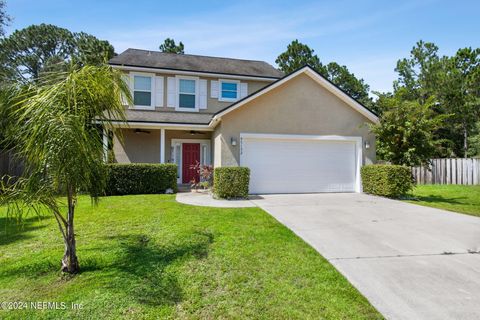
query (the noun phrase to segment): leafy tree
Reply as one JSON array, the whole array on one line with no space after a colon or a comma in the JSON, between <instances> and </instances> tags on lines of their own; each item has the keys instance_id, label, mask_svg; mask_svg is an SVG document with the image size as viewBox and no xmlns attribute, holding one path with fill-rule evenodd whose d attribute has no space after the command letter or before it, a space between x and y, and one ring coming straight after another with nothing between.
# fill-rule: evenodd
<instances>
[{"instance_id":1,"label":"leafy tree","mask_svg":"<svg viewBox=\"0 0 480 320\"><path fill-rule=\"evenodd\" d=\"M276 60L276 62L280 69L287 74L292 72L306 65L309 65L323 76L335 84L352 97L368 106L372 105L372 101L368 96L369 86L365 83L363 79L357 79L353 73L349 72L348 68L335 62L331 62L326 65L322 64L319 58L309 46L301 43L297 40L295 40L287 46L287 50L279 55Z\"/></svg>"},{"instance_id":2,"label":"leafy tree","mask_svg":"<svg viewBox=\"0 0 480 320\"><path fill-rule=\"evenodd\" d=\"M423 102L434 94L438 81L438 75L441 70L440 59L438 55L438 48L435 44L427 42L420 41L412 48L409 58L405 58L398 60L395 70L399 75L398 80L394 82L394 90L395 92L403 88L407 89L402 92L403 98L409 100L419 99Z\"/></svg>"},{"instance_id":3,"label":"leafy tree","mask_svg":"<svg viewBox=\"0 0 480 320\"><path fill-rule=\"evenodd\" d=\"M397 96L406 101L416 101L423 103L428 99L435 99L434 112L439 115L452 115L444 125L436 130L435 135L442 143L435 156L447 157L452 156L467 156L469 136L474 133L476 123L479 117L480 97L480 49L462 48L452 57L438 55L438 47L432 43L420 41L411 49L410 57L398 60L396 70L400 76L394 83L394 93L402 92Z\"/></svg>"},{"instance_id":4,"label":"leafy tree","mask_svg":"<svg viewBox=\"0 0 480 320\"><path fill-rule=\"evenodd\" d=\"M338 86L344 91L352 97L370 107L371 99L368 94L369 90L369 85L365 83L363 79L356 78L354 74L350 72L346 66L342 66L335 62L331 62L325 67L326 72L322 74L328 79Z\"/></svg>"},{"instance_id":5,"label":"leafy tree","mask_svg":"<svg viewBox=\"0 0 480 320\"><path fill-rule=\"evenodd\" d=\"M275 62L284 73L288 74L306 65L310 66L318 71L322 70L322 72L324 68L317 55L314 54L314 50L307 45L300 43L297 38L289 44L286 51L280 54L277 58Z\"/></svg>"},{"instance_id":6,"label":"leafy tree","mask_svg":"<svg viewBox=\"0 0 480 320\"><path fill-rule=\"evenodd\" d=\"M108 41L104 40L100 40L94 36L83 32L73 33L74 43L74 51L72 56L75 60L75 62L81 65L100 65L106 62L114 56L114 48Z\"/></svg>"},{"instance_id":7,"label":"leafy tree","mask_svg":"<svg viewBox=\"0 0 480 320\"><path fill-rule=\"evenodd\" d=\"M160 51L167 53L184 54L184 44L181 42L179 42L178 46L175 42L175 40L170 38L166 38L164 41L164 43L159 46Z\"/></svg>"},{"instance_id":8,"label":"leafy tree","mask_svg":"<svg viewBox=\"0 0 480 320\"><path fill-rule=\"evenodd\" d=\"M454 150L455 154L459 155L468 156L468 142L470 134L473 134L476 129L476 125L480 116L480 49L473 50L470 48L465 48L457 51L456 55L452 57L444 57L442 60L443 71L440 76L439 84L437 87L436 94L439 98L442 111L453 115L450 120L447 127L447 133L452 139L455 144Z\"/></svg>"},{"instance_id":9,"label":"leafy tree","mask_svg":"<svg viewBox=\"0 0 480 320\"><path fill-rule=\"evenodd\" d=\"M376 91L372 91L373 94L377 97L376 101L372 103L371 108L380 118L382 115L384 110L383 109L390 103L390 99L394 99L394 94L390 92L385 92L387 93Z\"/></svg>"},{"instance_id":10,"label":"leafy tree","mask_svg":"<svg viewBox=\"0 0 480 320\"><path fill-rule=\"evenodd\" d=\"M111 127L110 119L115 118L124 120L124 110L121 95L132 101L128 86L122 79L122 73L107 66L86 66L70 70L66 73L56 73L44 76L39 81L10 87L8 98L2 101L2 106L6 111L4 115L9 117L11 124L8 131L7 140L14 145L16 156L25 160L25 170L23 176L3 184L0 193L0 205L8 205L9 213L20 217L32 209L36 211L44 207L53 214L58 224L65 246L61 270L70 273L79 272L79 265L76 253L76 245L74 223L78 192L88 192L95 202L104 185L106 172L103 162L103 145L99 128L94 124L95 120L102 121L107 128ZM59 191L66 196L66 203L60 203L58 196Z\"/></svg>"},{"instance_id":11,"label":"leafy tree","mask_svg":"<svg viewBox=\"0 0 480 320\"><path fill-rule=\"evenodd\" d=\"M6 12L6 3L4 0L0 0L0 38L2 38L5 34L5 32L4 27L8 25L11 20L11 18ZM4 149L6 146L1 143L5 135L5 132L7 124L7 120L3 117L2 110L1 108L0 110L0 150ZM4 96L6 93L1 87L3 81L1 81L1 75L0 78L0 100L4 98ZM0 65L0 74L2 70L3 69L1 63Z\"/></svg>"},{"instance_id":12,"label":"leafy tree","mask_svg":"<svg viewBox=\"0 0 480 320\"><path fill-rule=\"evenodd\" d=\"M6 34L5 33L4 27L8 25L11 20L11 18L6 12L6 8L5 10L6 4L7 3L3 0L0 0L0 37L2 37Z\"/></svg>"},{"instance_id":13,"label":"leafy tree","mask_svg":"<svg viewBox=\"0 0 480 320\"><path fill-rule=\"evenodd\" d=\"M379 124L371 126L372 131L376 134L377 140L376 150L380 158L395 164L410 166L414 166L423 164L427 164L435 153L439 143L435 138L434 133L443 123L446 116L442 116L436 115L433 109L434 99L429 99L423 104L416 100L410 101L394 96L382 96L378 99L382 104L381 108L383 111Z\"/></svg>"},{"instance_id":14,"label":"leafy tree","mask_svg":"<svg viewBox=\"0 0 480 320\"><path fill-rule=\"evenodd\" d=\"M476 125L474 130L474 134L469 137L469 142L468 140L469 147L468 152L469 152L468 156L471 157L480 157L480 120Z\"/></svg>"},{"instance_id":15,"label":"leafy tree","mask_svg":"<svg viewBox=\"0 0 480 320\"><path fill-rule=\"evenodd\" d=\"M23 29L17 30L8 37L0 40L0 62L2 69L3 76L11 80L29 80L38 78L41 72L49 72L62 70L65 71L71 63L79 66L86 65L98 65L103 63L109 59L114 55L113 47L106 41L102 41L92 36L85 33L73 33L66 29L47 24L41 24L39 25L33 25Z\"/></svg>"}]
</instances>

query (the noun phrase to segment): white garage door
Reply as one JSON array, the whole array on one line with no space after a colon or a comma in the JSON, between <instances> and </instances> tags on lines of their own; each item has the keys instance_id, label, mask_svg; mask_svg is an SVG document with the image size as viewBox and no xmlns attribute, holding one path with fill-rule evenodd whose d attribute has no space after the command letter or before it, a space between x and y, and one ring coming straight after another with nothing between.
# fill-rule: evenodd
<instances>
[{"instance_id":1,"label":"white garage door","mask_svg":"<svg viewBox=\"0 0 480 320\"><path fill-rule=\"evenodd\" d=\"M281 135L241 134L241 166L249 167L251 171L250 182L250 193L258 194L265 193L303 193L326 192L352 192L359 191L359 173L361 146L361 137L339 137Z\"/></svg>"}]
</instances>

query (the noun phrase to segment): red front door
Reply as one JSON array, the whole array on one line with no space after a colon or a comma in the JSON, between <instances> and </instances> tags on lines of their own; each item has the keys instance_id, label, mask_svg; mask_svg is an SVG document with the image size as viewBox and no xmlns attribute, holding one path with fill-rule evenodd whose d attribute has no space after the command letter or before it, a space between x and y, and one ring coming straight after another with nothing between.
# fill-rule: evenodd
<instances>
[{"instance_id":1,"label":"red front door","mask_svg":"<svg viewBox=\"0 0 480 320\"><path fill-rule=\"evenodd\" d=\"M191 169L191 166L195 165L198 162L200 162L200 143L182 143L182 183L190 183L192 180L199 181L199 175L195 169Z\"/></svg>"}]
</instances>

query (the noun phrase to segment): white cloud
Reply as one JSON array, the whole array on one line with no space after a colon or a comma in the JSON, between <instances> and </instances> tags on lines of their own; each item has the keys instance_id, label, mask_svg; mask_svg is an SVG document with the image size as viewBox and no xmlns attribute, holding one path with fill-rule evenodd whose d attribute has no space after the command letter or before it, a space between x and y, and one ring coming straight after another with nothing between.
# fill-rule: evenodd
<instances>
[{"instance_id":1,"label":"white cloud","mask_svg":"<svg viewBox=\"0 0 480 320\"><path fill-rule=\"evenodd\" d=\"M300 5L287 11L280 4L267 10L263 7L255 4L243 3L214 11L201 12L196 16L190 16L180 20L176 17L160 17L154 23L145 22L134 27L126 25L123 30L116 28L112 31L107 31L100 37L108 39L115 47L117 52L121 52L129 47L156 50L163 39L170 37L185 44L187 53L249 59L264 60L273 64L276 57L292 39L299 38L309 43L315 43L328 36L345 35L352 32L361 32L363 36L376 31L367 27L407 10L411 10L423 4L416 2L408 2L390 9L379 9L368 14L353 14L353 18L344 14L341 8L346 3ZM387 91L391 90L392 80L396 77L393 68L398 57L383 56L376 57L368 55L345 59L344 64L359 77L364 78L373 90ZM334 56L331 60L338 61L339 56ZM329 61L321 57L324 62Z\"/></svg>"},{"instance_id":2,"label":"white cloud","mask_svg":"<svg viewBox=\"0 0 480 320\"><path fill-rule=\"evenodd\" d=\"M202 13L195 17L189 17L182 20L165 16L156 21L162 21L153 25L145 25L139 28L120 30L105 32L102 36L110 40L119 52L129 47L134 47L155 50L164 38L171 37L184 41L188 52L196 53L223 54L223 52L233 52L239 49L252 58L251 51L264 51L261 47L269 47L280 42L290 41L295 38L307 39L349 31L370 23L371 19L367 17L360 17L353 19L343 19L339 21L339 13L334 8L318 4L298 7L289 11L279 8L267 9L251 5L247 7L242 3L241 7L233 6L207 14ZM244 46L249 48L243 50Z\"/></svg>"}]
</instances>

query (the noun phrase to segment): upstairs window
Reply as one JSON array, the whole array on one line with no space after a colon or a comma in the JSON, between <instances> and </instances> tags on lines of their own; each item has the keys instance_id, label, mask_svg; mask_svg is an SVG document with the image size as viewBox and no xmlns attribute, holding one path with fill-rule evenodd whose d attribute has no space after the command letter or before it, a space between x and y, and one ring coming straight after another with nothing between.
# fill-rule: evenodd
<instances>
[{"instance_id":1,"label":"upstairs window","mask_svg":"<svg viewBox=\"0 0 480 320\"><path fill-rule=\"evenodd\" d=\"M179 79L179 94L178 107L180 108L191 109L195 109L196 101L196 80L184 79Z\"/></svg>"},{"instance_id":2,"label":"upstairs window","mask_svg":"<svg viewBox=\"0 0 480 320\"><path fill-rule=\"evenodd\" d=\"M239 95L238 92L239 83L236 81L229 81L221 80L220 83L220 99L218 100L225 101L235 101L237 100Z\"/></svg>"},{"instance_id":3,"label":"upstairs window","mask_svg":"<svg viewBox=\"0 0 480 320\"><path fill-rule=\"evenodd\" d=\"M146 76L142 76L134 75L133 81L134 85L133 95L134 105L137 106L152 107L152 77Z\"/></svg>"}]
</instances>

